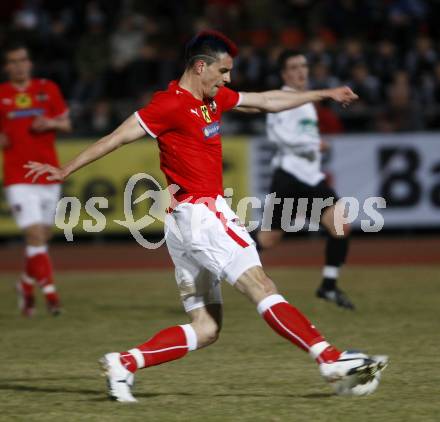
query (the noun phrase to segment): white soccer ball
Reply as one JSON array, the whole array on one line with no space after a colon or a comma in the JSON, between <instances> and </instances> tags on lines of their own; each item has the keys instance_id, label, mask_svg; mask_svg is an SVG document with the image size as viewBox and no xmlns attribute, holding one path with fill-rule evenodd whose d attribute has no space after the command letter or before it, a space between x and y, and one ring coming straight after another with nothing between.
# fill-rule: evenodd
<instances>
[{"instance_id":1,"label":"white soccer ball","mask_svg":"<svg viewBox=\"0 0 440 422\"><path fill-rule=\"evenodd\" d=\"M367 381L364 383L359 383L358 375L355 374L347 377L345 379L336 381L331 384L336 394L340 395L349 396L363 396L371 394L378 388L380 381L381 374L379 371L372 380Z\"/></svg>"}]
</instances>

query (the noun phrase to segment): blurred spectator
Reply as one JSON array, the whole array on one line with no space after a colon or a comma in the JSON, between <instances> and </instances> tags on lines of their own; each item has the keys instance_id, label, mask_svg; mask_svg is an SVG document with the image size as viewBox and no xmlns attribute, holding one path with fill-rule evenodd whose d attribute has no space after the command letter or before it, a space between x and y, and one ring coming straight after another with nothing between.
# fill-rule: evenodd
<instances>
[{"instance_id":1,"label":"blurred spectator","mask_svg":"<svg viewBox=\"0 0 440 422\"><path fill-rule=\"evenodd\" d=\"M381 99L380 96L380 85L378 79L370 74L368 67L365 63L359 62L352 67L351 73L351 77L348 82L348 84L360 97L355 106L361 106L365 107L378 105Z\"/></svg>"},{"instance_id":2,"label":"blurred spectator","mask_svg":"<svg viewBox=\"0 0 440 422\"><path fill-rule=\"evenodd\" d=\"M109 45L104 26L104 15L100 13L96 10L92 10L88 17L88 25L86 33L80 39L76 50L75 61L78 77L72 96L72 100L79 103L85 103L98 98L102 91L102 77L108 66L109 62L108 57Z\"/></svg>"},{"instance_id":3,"label":"blurred spectator","mask_svg":"<svg viewBox=\"0 0 440 422\"><path fill-rule=\"evenodd\" d=\"M367 60L364 50L364 46L359 39L350 38L345 41L343 50L337 55L335 68L336 72L341 79L346 79L350 77L350 71L355 64L361 63L365 63Z\"/></svg>"},{"instance_id":4,"label":"blurred spectator","mask_svg":"<svg viewBox=\"0 0 440 422\"><path fill-rule=\"evenodd\" d=\"M144 37L142 29L142 25L143 21L141 16L131 15L127 15L122 17L116 30L110 37L111 61L112 66L116 68L123 68L136 59L143 44Z\"/></svg>"},{"instance_id":5,"label":"blurred spectator","mask_svg":"<svg viewBox=\"0 0 440 422\"><path fill-rule=\"evenodd\" d=\"M312 66L317 63L321 63L327 66L327 68L331 68L333 64L333 59L331 53L327 49L325 44L323 40L317 37L313 37L308 43L307 48L307 55L308 61Z\"/></svg>"},{"instance_id":6,"label":"blurred spectator","mask_svg":"<svg viewBox=\"0 0 440 422\"><path fill-rule=\"evenodd\" d=\"M324 62L317 62L312 66L310 80L310 89L323 89L332 88L337 86L341 83L338 78L330 74L330 70L328 65Z\"/></svg>"},{"instance_id":7,"label":"blurred spectator","mask_svg":"<svg viewBox=\"0 0 440 422\"><path fill-rule=\"evenodd\" d=\"M429 38L425 36L421 36L416 39L415 47L408 52L406 58L406 67L414 81L419 81L427 74L432 73L437 62L438 57Z\"/></svg>"},{"instance_id":8,"label":"blurred spectator","mask_svg":"<svg viewBox=\"0 0 440 422\"><path fill-rule=\"evenodd\" d=\"M396 71L400 68L401 64L398 57L395 45L391 41L387 39L383 39L378 42L375 48L374 53L371 59L371 68L374 75L379 78L381 83L384 85L390 83Z\"/></svg>"},{"instance_id":9,"label":"blurred spectator","mask_svg":"<svg viewBox=\"0 0 440 422\"><path fill-rule=\"evenodd\" d=\"M388 93L388 101L383 113L381 113L378 119L376 129L382 132L391 132L418 131L424 129L424 124L422 111L418 102L416 101L414 93L411 88L407 72L399 70L396 74L393 82L389 88Z\"/></svg>"},{"instance_id":10,"label":"blurred spectator","mask_svg":"<svg viewBox=\"0 0 440 422\"><path fill-rule=\"evenodd\" d=\"M427 2L423 0L392 0L388 7L388 21L389 25L388 30L394 41L394 42L399 43L404 47L408 46L414 37L414 32L420 29L419 27L426 15L428 9L427 6Z\"/></svg>"}]
</instances>

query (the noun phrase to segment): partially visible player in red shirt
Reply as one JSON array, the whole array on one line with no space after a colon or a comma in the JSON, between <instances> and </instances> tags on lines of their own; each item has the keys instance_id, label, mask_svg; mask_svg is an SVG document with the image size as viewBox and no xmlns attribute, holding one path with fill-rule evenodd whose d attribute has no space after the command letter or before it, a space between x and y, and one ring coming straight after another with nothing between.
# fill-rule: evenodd
<instances>
[{"instance_id":1,"label":"partially visible player in red shirt","mask_svg":"<svg viewBox=\"0 0 440 422\"><path fill-rule=\"evenodd\" d=\"M60 311L60 302L54 283L52 265L48 252L48 242L51 236L56 206L60 196L61 186L59 181L49 181L44 177L40 177L33 183L25 178L24 164L31 160L45 161L57 167L58 161L55 146L56 131L68 132L72 129L66 104L58 87L55 83L45 79L35 79L31 77L32 65L28 50L25 45L17 43L9 46L3 51L4 69L8 77L8 82L0 84L0 147L3 153L3 180L5 195L17 225L22 229L26 243L25 252L26 258L25 267L17 286L21 313L25 316L32 316L35 308L34 287L35 283L40 287L45 297L48 310L54 315L58 315Z\"/></svg>"},{"instance_id":2,"label":"partially visible player in red shirt","mask_svg":"<svg viewBox=\"0 0 440 422\"><path fill-rule=\"evenodd\" d=\"M49 164L32 162L27 165L29 177L37 178L47 174L48 180L62 180L78 169L122 146L148 134L157 140L160 153L160 164L169 184L179 185L171 212L167 215L165 228L167 248L175 266L176 279L183 306L189 318L189 323L165 328L140 345L120 353L107 353L101 361L107 377L109 397L120 402L136 402L131 391L136 370L184 357L188 352L208 346L217 340L221 328L222 312L221 280L225 280L249 299L270 328L299 348L305 351L318 363L321 374L341 394L369 394L377 388L381 371L386 365L387 357L368 356L362 353L342 352L330 345L304 315L279 294L274 283L264 272L253 240L223 197L221 137L221 115L231 109L250 112L256 110L275 112L329 98L347 105L358 97L347 87L318 91L293 92L276 90L257 93L236 92L224 86L229 82L237 47L228 39L218 32L206 31L195 36L186 47L186 68L180 79L170 83L167 90L156 93L150 103L130 117L113 132L85 150L61 169Z\"/></svg>"}]
</instances>

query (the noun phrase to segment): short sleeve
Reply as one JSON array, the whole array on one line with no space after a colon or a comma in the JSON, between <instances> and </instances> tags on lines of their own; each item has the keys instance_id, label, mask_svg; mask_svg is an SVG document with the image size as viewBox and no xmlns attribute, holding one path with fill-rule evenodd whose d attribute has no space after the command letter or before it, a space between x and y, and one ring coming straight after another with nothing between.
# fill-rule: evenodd
<instances>
[{"instance_id":1,"label":"short sleeve","mask_svg":"<svg viewBox=\"0 0 440 422\"><path fill-rule=\"evenodd\" d=\"M166 93L156 93L150 103L135 113L135 115L143 129L152 137L157 138L166 132L175 128L176 115L177 107L175 99Z\"/></svg>"},{"instance_id":2,"label":"short sleeve","mask_svg":"<svg viewBox=\"0 0 440 422\"><path fill-rule=\"evenodd\" d=\"M50 100L50 109L51 117L56 117L61 115L65 113L68 109L62 94L57 84L52 82L48 82L47 88Z\"/></svg>"},{"instance_id":3,"label":"short sleeve","mask_svg":"<svg viewBox=\"0 0 440 422\"><path fill-rule=\"evenodd\" d=\"M215 97L215 101L223 113L230 110L239 105L240 99L240 94L232 89L226 87L222 87L219 91Z\"/></svg>"}]
</instances>

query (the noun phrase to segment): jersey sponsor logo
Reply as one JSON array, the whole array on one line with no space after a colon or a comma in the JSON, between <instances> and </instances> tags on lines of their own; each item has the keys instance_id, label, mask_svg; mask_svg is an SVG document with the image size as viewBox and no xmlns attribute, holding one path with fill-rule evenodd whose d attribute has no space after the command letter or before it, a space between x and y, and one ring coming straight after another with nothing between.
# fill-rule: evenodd
<instances>
[{"instance_id":1,"label":"jersey sponsor logo","mask_svg":"<svg viewBox=\"0 0 440 422\"><path fill-rule=\"evenodd\" d=\"M299 130L303 133L307 133L313 135L317 135L318 133L318 128L317 121L313 119L306 118L302 119L298 122L299 128Z\"/></svg>"},{"instance_id":2,"label":"jersey sponsor logo","mask_svg":"<svg viewBox=\"0 0 440 422\"><path fill-rule=\"evenodd\" d=\"M7 113L7 118L11 120L21 118L34 117L39 116L44 114L44 109L40 108L27 108L29 109L21 110L17 110Z\"/></svg>"},{"instance_id":3,"label":"jersey sponsor logo","mask_svg":"<svg viewBox=\"0 0 440 422\"><path fill-rule=\"evenodd\" d=\"M15 105L19 108L28 108L32 106L32 100L31 96L27 93L18 93L15 97Z\"/></svg>"},{"instance_id":4,"label":"jersey sponsor logo","mask_svg":"<svg viewBox=\"0 0 440 422\"><path fill-rule=\"evenodd\" d=\"M203 117L207 124L212 122L212 120L209 114L208 109L206 105L204 105L200 107L200 108L202 112Z\"/></svg>"},{"instance_id":5,"label":"jersey sponsor logo","mask_svg":"<svg viewBox=\"0 0 440 422\"><path fill-rule=\"evenodd\" d=\"M215 122L203 128L203 132L206 140L217 135L219 135L220 131L220 124L219 122Z\"/></svg>"}]
</instances>

